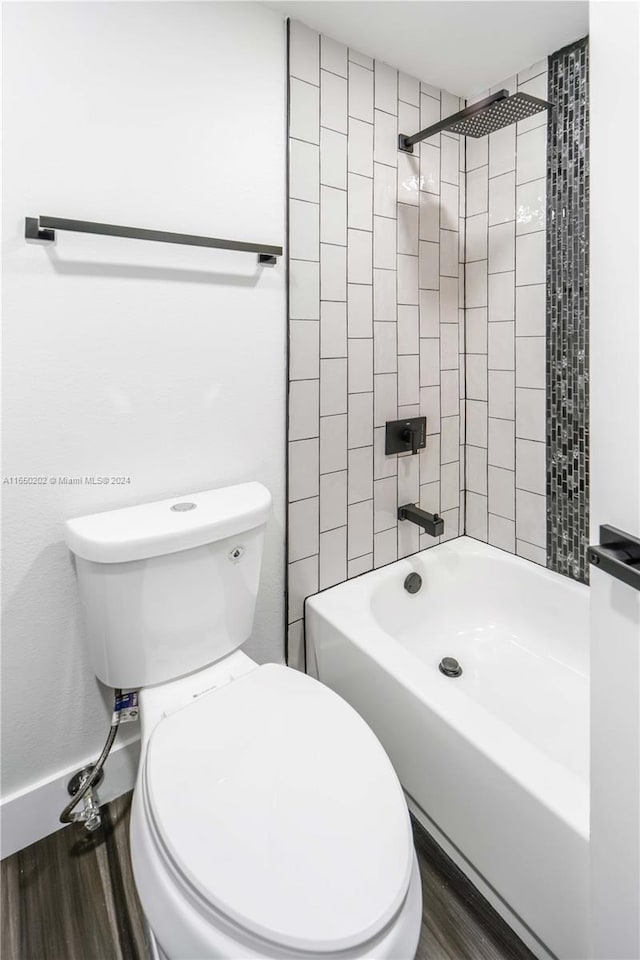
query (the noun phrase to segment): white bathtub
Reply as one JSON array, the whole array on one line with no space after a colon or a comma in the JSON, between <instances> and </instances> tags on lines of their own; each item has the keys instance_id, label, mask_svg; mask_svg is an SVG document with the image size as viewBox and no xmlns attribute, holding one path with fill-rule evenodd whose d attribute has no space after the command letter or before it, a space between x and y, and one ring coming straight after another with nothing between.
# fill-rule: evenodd
<instances>
[{"instance_id":1,"label":"white bathtub","mask_svg":"<svg viewBox=\"0 0 640 960\"><path fill-rule=\"evenodd\" d=\"M306 633L320 679L350 702L374 729L389 754L415 811L436 835L540 957L548 951L563 959L587 957L588 863L588 588L465 536L339 585L306 601ZM454 679L439 673L438 664L445 655L457 658L464 671ZM421 591L411 596L403 587L406 576L415 570L423 579Z\"/></svg>"}]
</instances>

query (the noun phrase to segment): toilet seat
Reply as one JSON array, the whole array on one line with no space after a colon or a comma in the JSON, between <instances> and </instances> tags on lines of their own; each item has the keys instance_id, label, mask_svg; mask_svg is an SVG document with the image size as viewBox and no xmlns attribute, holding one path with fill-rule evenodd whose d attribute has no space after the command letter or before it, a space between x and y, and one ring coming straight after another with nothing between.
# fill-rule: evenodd
<instances>
[{"instance_id":1,"label":"toilet seat","mask_svg":"<svg viewBox=\"0 0 640 960\"><path fill-rule=\"evenodd\" d=\"M378 935L399 913L408 891L413 859L412 835L402 789L381 744L353 709L327 688L298 671L272 664L260 667L163 718L150 736L141 783L150 824L166 863L191 895L254 937L294 950L328 953L351 949Z\"/></svg>"}]
</instances>

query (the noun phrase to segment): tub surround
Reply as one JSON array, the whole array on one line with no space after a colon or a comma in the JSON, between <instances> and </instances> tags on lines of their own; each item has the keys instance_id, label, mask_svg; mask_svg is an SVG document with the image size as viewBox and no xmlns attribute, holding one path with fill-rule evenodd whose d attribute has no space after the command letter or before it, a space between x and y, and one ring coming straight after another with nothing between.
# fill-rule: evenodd
<instances>
[{"instance_id":1,"label":"tub surround","mask_svg":"<svg viewBox=\"0 0 640 960\"><path fill-rule=\"evenodd\" d=\"M460 110L462 101L294 22L290 24L289 292L288 663L304 669L303 607L304 597L440 541L397 519L397 506L411 502L444 518L444 540L463 531L461 504L461 389L464 221L464 157L459 136L440 134L416 147L413 155L397 152L397 133L411 132ZM426 415L428 444L418 455L384 457L385 421Z\"/></svg>"}]
</instances>

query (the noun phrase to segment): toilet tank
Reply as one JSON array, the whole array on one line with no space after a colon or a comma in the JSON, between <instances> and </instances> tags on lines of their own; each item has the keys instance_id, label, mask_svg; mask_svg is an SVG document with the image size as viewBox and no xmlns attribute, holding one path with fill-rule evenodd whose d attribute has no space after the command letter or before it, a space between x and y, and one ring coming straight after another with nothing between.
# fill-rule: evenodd
<instances>
[{"instance_id":1,"label":"toilet tank","mask_svg":"<svg viewBox=\"0 0 640 960\"><path fill-rule=\"evenodd\" d=\"M133 688L165 682L199 669L227 655L247 640L252 630L260 573L265 526L270 512L271 495L260 483L253 482L72 519L66 522L66 542L74 555L93 669L100 680L111 687Z\"/></svg>"}]
</instances>

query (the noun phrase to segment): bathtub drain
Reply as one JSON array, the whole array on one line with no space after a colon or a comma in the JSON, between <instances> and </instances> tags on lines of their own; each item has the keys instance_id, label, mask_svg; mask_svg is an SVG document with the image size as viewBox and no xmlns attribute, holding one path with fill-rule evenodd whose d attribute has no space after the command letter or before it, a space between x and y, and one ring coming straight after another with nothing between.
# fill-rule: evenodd
<instances>
[{"instance_id":1,"label":"bathtub drain","mask_svg":"<svg viewBox=\"0 0 640 960\"><path fill-rule=\"evenodd\" d=\"M459 677L462 673L462 668L457 660L451 657L444 657L439 664L439 669L445 676L452 677Z\"/></svg>"}]
</instances>

